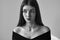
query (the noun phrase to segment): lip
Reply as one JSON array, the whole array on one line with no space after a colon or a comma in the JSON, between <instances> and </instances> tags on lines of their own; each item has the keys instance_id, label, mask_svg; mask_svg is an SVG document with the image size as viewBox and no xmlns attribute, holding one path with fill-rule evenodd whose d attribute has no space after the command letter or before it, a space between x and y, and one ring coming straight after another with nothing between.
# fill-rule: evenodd
<instances>
[{"instance_id":1,"label":"lip","mask_svg":"<svg viewBox=\"0 0 60 40\"><path fill-rule=\"evenodd\" d=\"M26 19L30 20L32 19L28 18Z\"/></svg>"}]
</instances>

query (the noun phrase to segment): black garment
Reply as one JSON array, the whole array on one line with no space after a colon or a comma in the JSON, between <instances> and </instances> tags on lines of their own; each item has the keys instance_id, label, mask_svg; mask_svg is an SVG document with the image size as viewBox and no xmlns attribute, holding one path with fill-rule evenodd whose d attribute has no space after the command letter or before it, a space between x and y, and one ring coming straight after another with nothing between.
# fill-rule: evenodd
<instances>
[{"instance_id":1,"label":"black garment","mask_svg":"<svg viewBox=\"0 0 60 40\"><path fill-rule=\"evenodd\" d=\"M17 33L13 31L12 38L12 40L51 40L51 38L50 31L47 32L34 38L32 39L26 38Z\"/></svg>"}]
</instances>

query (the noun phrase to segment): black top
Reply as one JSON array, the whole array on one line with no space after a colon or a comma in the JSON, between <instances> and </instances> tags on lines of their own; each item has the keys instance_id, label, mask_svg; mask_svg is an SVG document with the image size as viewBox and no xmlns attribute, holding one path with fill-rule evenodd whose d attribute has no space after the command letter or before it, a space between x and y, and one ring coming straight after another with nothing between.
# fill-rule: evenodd
<instances>
[{"instance_id":1,"label":"black top","mask_svg":"<svg viewBox=\"0 0 60 40\"><path fill-rule=\"evenodd\" d=\"M17 33L13 31L12 34L12 40L51 40L50 29L49 31L43 34L36 37L32 39L26 38Z\"/></svg>"}]
</instances>

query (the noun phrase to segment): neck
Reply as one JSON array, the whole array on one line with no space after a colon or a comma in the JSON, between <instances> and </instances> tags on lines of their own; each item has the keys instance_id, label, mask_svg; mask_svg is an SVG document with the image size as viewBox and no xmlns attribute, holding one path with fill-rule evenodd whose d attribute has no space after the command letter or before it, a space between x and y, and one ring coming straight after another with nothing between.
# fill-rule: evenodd
<instances>
[{"instance_id":1,"label":"neck","mask_svg":"<svg viewBox=\"0 0 60 40\"><path fill-rule=\"evenodd\" d=\"M35 23L26 23L26 29L30 31L34 31L33 30L35 26Z\"/></svg>"},{"instance_id":2,"label":"neck","mask_svg":"<svg viewBox=\"0 0 60 40\"><path fill-rule=\"evenodd\" d=\"M27 22L26 25L28 27L33 28L34 26L35 24L36 26L35 22Z\"/></svg>"},{"instance_id":3,"label":"neck","mask_svg":"<svg viewBox=\"0 0 60 40\"><path fill-rule=\"evenodd\" d=\"M26 24L24 28L29 31L32 32L38 28L35 23L34 21L32 22L26 22Z\"/></svg>"}]
</instances>

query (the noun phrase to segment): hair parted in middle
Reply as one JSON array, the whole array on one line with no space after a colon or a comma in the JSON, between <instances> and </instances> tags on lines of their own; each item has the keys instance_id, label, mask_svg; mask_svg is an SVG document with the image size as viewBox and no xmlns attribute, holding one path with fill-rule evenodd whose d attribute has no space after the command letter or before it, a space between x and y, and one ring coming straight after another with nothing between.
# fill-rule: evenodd
<instances>
[{"instance_id":1,"label":"hair parted in middle","mask_svg":"<svg viewBox=\"0 0 60 40\"><path fill-rule=\"evenodd\" d=\"M35 8L36 14L35 19L35 23L38 25L44 26L44 24L42 22L41 16L38 4L36 0L23 0L23 1L20 8L20 12L19 21L17 26L23 26L27 23L26 22L23 16L23 8L25 5L29 5Z\"/></svg>"}]
</instances>

